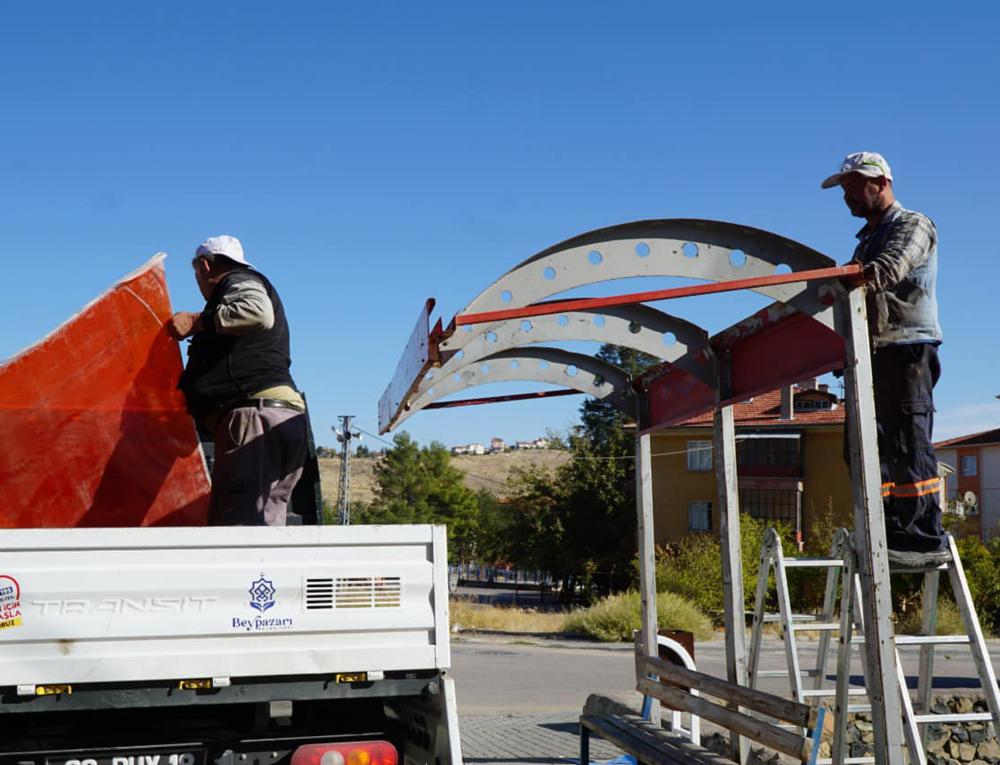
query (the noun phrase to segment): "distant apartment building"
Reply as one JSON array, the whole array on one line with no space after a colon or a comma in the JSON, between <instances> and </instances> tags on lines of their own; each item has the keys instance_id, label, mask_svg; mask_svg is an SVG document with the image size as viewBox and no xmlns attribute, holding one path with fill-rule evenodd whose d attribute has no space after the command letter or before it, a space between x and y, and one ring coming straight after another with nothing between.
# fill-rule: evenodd
<instances>
[{"instance_id":1,"label":"distant apartment building","mask_svg":"<svg viewBox=\"0 0 1000 765\"><path fill-rule=\"evenodd\" d=\"M490 453L503 453L506 449L506 445L503 439L498 437L492 437L490 444Z\"/></svg>"},{"instance_id":2,"label":"distant apartment building","mask_svg":"<svg viewBox=\"0 0 1000 765\"><path fill-rule=\"evenodd\" d=\"M463 455L483 455L487 453L485 445L478 443L471 443L473 444L459 445L451 447L451 453L456 456Z\"/></svg>"},{"instance_id":3,"label":"distant apartment building","mask_svg":"<svg viewBox=\"0 0 1000 765\"><path fill-rule=\"evenodd\" d=\"M966 531L977 533L984 539L1000 532L1000 428L998 428L936 442L934 446L939 462L955 467L953 471L945 475L945 494L947 501L957 504L967 519ZM964 501L967 491L975 495L975 505Z\"/></svg>"},{"instance_id":4,"label":"distant apartment building","mask_svg":"<svg viewBox=\"0 0 1000 765\"><path fill-rule=\"evenodd\" d=\"M736 429L740 510L754 517L786 524L801 542L808 538L814 518L830 509L838 522L850 524L853 504L851 484L843 453L845 412L841 400L824 385L812 380L761 395L733 406ZM672 541L691 532L717 532L719 519L716 479L714 469L712 413L707 413L651 435L655 524L658 544Z\"/></svg>"}]
</instances>

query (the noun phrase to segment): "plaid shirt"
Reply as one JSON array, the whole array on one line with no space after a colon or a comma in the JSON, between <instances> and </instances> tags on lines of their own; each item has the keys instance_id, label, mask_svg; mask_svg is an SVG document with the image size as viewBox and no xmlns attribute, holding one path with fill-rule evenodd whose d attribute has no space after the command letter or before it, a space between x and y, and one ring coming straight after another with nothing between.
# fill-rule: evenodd
<instances>
[{"instance_id":1,"label":"plaid shirt","mask_svg":"<svg viewBox=\"0 0 1000 765\"><path fill-rule=\"evenodd\" d=\"M899 202L894 202L875 229L870 231L865 226L857 235L859 242L852 260L865 266L869 276L869 316L875 346L898 345L920 342L939 343L942 339L936 300L937 238L934 222L922 214L903 208Z\"/></svg>"}]
</instances>

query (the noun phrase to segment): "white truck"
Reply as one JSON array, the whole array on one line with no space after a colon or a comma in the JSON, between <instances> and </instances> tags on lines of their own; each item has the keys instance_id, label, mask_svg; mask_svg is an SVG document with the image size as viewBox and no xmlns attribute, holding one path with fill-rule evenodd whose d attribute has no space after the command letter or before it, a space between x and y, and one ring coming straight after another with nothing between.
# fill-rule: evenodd
<instances>
[{"instance_id":1,"label":"white truck","mask_svg":"<svg viewBox=\"0 0 1000 765\"><path fill-rule=\"evenodd\" d=\"M450 664L446 538L443 526L334 526L0 530L0 765L396 765L461 765L454 683L447 673Z\"/></svg>"}]
</instances>

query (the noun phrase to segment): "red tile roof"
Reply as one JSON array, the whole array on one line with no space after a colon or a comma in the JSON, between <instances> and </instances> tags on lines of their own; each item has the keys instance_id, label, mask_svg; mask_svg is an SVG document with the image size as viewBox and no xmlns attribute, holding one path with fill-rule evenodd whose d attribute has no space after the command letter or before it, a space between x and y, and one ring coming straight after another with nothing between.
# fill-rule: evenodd
<instances>
[{"instance_id":1,"label":"red tile roof","mask_svg":"<svg viewBox=\"0 0 1000 765\"><path fill-rule=\"evenodd\" d=\"M781 407L781 393L780 389L754 397L750 401L734 404L734 417L736 426L749 427L771 426L786 427L795 427L815 425L842 425L845 420L845 410L842 402L838 402L835 409L801 410L795 411L793 420L784 420L780 419ZM710 426L713 421L713 412L707 412L680 423L673 427L701 427ZM803 393L807 391L796 391Z\"/></svg>"},{"instance_id":2,"label":"red tile roof","mask_svg":"<svg viewBox=\"0 0 1000 765\"><path fill-rule=\"evenodd\" d=\"M1000 443L1000 428L997 428L989 430L957 437L941 441L935 443L934 447L939 449L944 448L960 446L968 446Z\"/></svg>"}]
</instances>

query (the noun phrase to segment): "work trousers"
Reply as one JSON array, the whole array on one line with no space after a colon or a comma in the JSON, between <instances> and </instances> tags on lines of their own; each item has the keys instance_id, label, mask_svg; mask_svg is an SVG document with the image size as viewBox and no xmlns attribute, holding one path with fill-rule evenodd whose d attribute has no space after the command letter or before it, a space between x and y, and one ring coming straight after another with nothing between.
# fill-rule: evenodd
<instances>
[{"instance_id":1,"label":"work trousers","mask_svg":"<svg viewBox=\"0 0 1000 765\"><path fill-rule=\"evenodd\" d=\"M882 492L887 541L890 549L926 552L944 549L947 542L942 528L940 498L941 480L938 476L938 466L932 443L933 415L933 389L940 375L937 346L931 342L880 347L873 354L874 398L882 484Z\"/></svg>"},{"instance_id":2,"label":"work trousers","mask_svg":"<svg viewBox=\"0 0 1000 765\"><path fill-rule=\"evenodd\" d=\"M307 452L307 422L305 413L294 409L258 406L237 407L221 416L215 431L215 452L209 520L210 525L252 525L285 526L288 502L295 486L302 474Z\"/></svg>"}]
</instances>

